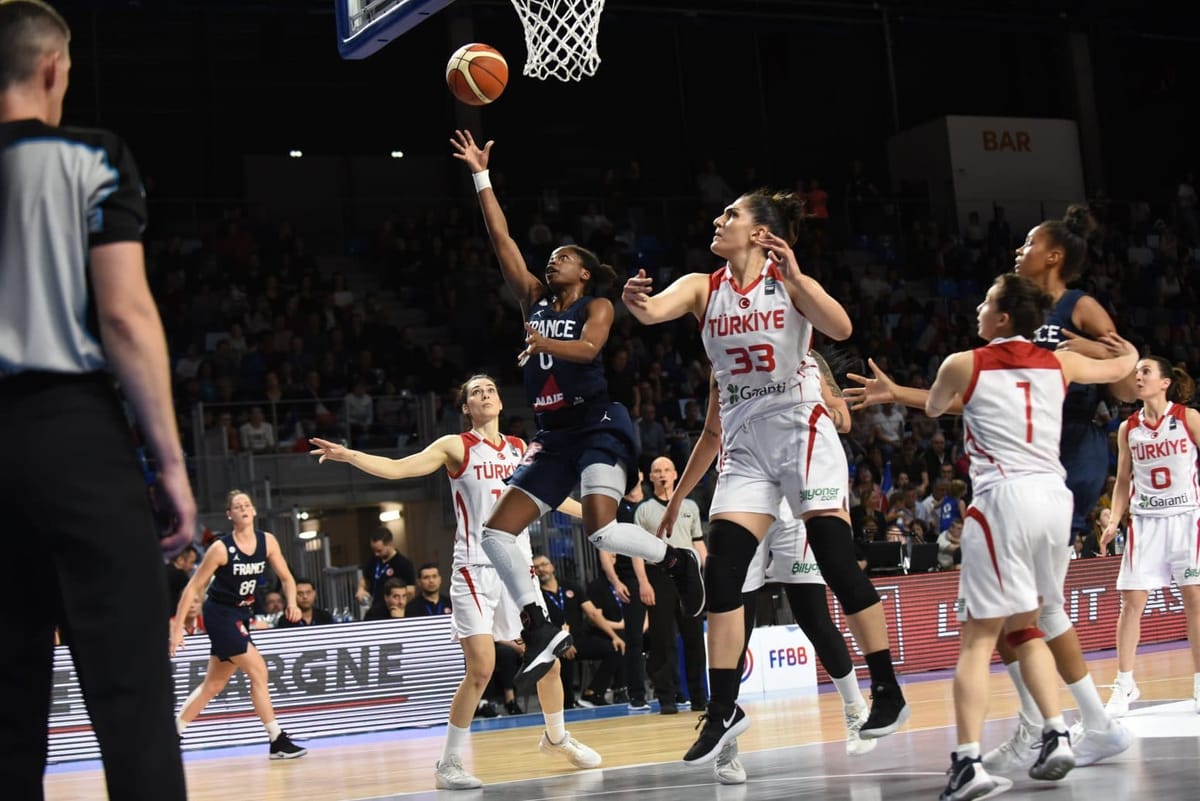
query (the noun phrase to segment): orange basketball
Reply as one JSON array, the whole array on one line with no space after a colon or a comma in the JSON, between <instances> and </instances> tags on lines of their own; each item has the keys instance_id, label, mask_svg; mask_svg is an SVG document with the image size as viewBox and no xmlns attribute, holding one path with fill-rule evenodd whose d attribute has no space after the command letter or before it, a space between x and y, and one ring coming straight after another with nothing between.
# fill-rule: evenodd
<instances>
[{"instance_id":1,"label":"orange basketball","mask_svg":"<svg viewBox=\"0 0 1200 801\"><path fill-rule=\"evenodd\" d=\"M484 105L495 101L504 90L508 79L508 68L505 59L497 50L486 44L473 43L462 46L450 57L446 70L446 78L449 89L459 101L471 105Z\"/></svg>"}]
</instances>

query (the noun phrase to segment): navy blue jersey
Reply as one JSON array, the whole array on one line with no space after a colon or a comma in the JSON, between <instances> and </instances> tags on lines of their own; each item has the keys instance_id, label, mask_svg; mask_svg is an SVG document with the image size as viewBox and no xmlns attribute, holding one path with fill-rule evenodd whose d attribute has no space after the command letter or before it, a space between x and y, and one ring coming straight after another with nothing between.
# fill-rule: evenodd
<instances>
[{"instance_id":1,"label":"navy blue jersey","mask_svg":"<svg viewBox=\"0 0 1200 801\"><path fill-rule=\"evenodd\" d=\"M1045 322L1035 333L1034 342L1041 347L1050 350L1055 350L1059 343L1067 339L1063 330L1079 336L1086 336L1072 324L1073 311L1079 299L1086 294L1081 290L1073 289L1066 291L1046 314ZM1090 421L1094 416L1102 395L1101 386L1070 383L1063 408L1064 421Z\"/></svg>"},{"instance_id":2,"label":"navy blue jersey","mask_svg":"<svg viewBox=\"0 0 1200 801\"><path fill-rule=\"evenodd\" d=\"M265 532L255 529L255 550L251 555L243 552L235 545L232 533L220 537L214 547L225 547L227 551L227 562L216 570L207 594L210 600L227 606L252 607L255 602L255 592L261 579L265 576L267 565L267 548Z\"/></svg>"},{"instance_id":3,"label":"navy blue jersey","mask_svg":"<svg viewBox=\"0 0 1200 801\"><path fill-rule=\"evenodd\" d=\"M591 362L584 364L558 359L547 353L538 353L529 358L524 365L524 381L528 400L538 420L539 428L548 429L568 427L578 424L571 410L582 405L603 404L608 402L607 386L600 352ZM556 312L549 298L543 298L533 306L529 315L529 323L545 337L556 340L571 341L579 339L587 319L587 306L594 299L590 296L583 296L563 312Z\"/></svg>"},{"instance_id":4,"label":"navy blue jersey","mask_svg":"<svg viewBox=\"0 0 1200 801\"><path fill-rule=\"evenodd\" d=\"M1066 482L1074 497L1072 521L1072 541L1077 532L1087 531L1090 527L1087 517L1102 493L1108 470L1108 447L1107 436L1103 428L1093 423L1097 407L1102 399L1102 386L1070 383L1063 407L1063 422L1060 446L1060 459L1067 473ZM1071 322L1074 308L1085 292L1076 289L1066 291L1048 312L1043 325L1035 334L1034 342L1041 347L1053 350L1065 337L1063 331L1083 335Z\"/></svg>"}]
</instances>

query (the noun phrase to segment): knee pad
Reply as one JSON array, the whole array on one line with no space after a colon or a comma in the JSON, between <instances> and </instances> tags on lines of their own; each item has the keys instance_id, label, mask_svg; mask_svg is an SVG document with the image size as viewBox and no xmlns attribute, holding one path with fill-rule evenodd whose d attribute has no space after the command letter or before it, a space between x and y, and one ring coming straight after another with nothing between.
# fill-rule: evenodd
<instances>
[{"instance_id":1,"label":"knee pad","mask_svg":"<svg viewBox=\"0 0 1200 801\"><path fill-rule=\"evenodd\" d=\"M1053 607L1043 607L1039 615L1038 623L1040 628L1043 632L1046 640L1053 640L1070 630L1073 624L1061 604Z\"/></svg>"},{"instance_id":2,"label":"knee pad","mask_svg":"<svg viewBox=\"0 0 1200 801\"><path fill-rule=\"evenodd\" d=\"M1028 627L1023 629L1010 632L1005 635L1007 644L1014 650L1026 642L1036 639L1043 638L1045 635L1043 631L1036 627Z\"/></svg>"},{"instance_id":3,"label":"knee pad","mask_svg":"<svg viewBox=\"0 0 1200 801\"><path fill-rule=\"evenodd\" d=\"M710 522L709 553L703 569L708 612L717 613L728 612L738 609L742 604L742 588L748 568L758 547L758 540L745 527L727 520L720 519Z\"/></svg>"},{"instance_id":4,"label":"knee pad","mask_svg":"<svg viewBox=\"0 0 1200 801\"><path fill-rule=\"evenodd\" d=\"M817 516L806 521L808 540L825 581L847 615L853 615L879 603L880 599L873 585L858 565L854 549L852 532L847 522L832 516Z\"/></svg>"}]
</instances>

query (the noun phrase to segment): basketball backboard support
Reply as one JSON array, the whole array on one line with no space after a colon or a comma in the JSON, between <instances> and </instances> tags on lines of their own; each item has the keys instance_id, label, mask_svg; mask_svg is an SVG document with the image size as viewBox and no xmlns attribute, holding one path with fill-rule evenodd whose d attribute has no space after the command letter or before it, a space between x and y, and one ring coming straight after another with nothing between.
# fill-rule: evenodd
<instances>
[{"instance_id":1,"label":"basketball backboard support","mask_svg":"<svg viewBox=\"0 0 1200 801\"><path fill-rule=\"evenodd\" d=\"M450 4L454 0L335 0L335 11L339 52L343 59L360 59L365 58Z\"/></svg>"}]
</instances>

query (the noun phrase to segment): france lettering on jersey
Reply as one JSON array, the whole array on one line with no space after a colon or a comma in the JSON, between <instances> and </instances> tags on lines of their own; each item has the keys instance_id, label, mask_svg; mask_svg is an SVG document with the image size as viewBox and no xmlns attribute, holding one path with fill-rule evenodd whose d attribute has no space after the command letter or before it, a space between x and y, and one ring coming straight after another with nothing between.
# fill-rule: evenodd
<instances>
[{"instance_id":1,"label":"france lettering on jersey","mask_svg":"<svg viewBox=\"0 0 1200 801\"><path fill-rule=\"evenodd\" d=\"M260 579L265 576L267 565L267 550L265 532L255 529L255 551L251 554L246 554L236 546L232 533L219 537L217 547L225 547L227 551L227 562L217 568L208 590L208 595L210 600L230 606L247 607L253 606L255 602L255 593Z\"/></svg>"},{"instance_id":2,"label":"france lettering on jersey","mask_svg":"<svg viewBox=\"0 0 1200 801\"><path fill-rule=\"evenodd\" d=\"M524 364L524 381L528 400L535 415L551 415L538 421L543 424L548 421L553 427L553 413L593 401L607 401L607 386L600 352L592 362L584 364L558 359L545 352L532 355ZM543 298L531 308L528 320L530 325L546 338L568 341L579 339L587 319L587 306L595 298L584 296L562 312L556 312L549 298Z\"/></svg>"},{"instance_id":3,"label":"france lettering on jersey","mask_svg":"<svg viewBox=\"0 0 1200 801\"><path fill-rule=\"evenodd\" d=\"M970 458L970 475L976 495L1004 480L1031 475L1051 475L1066 478L1059 457L1059 451L1066 384L1059 362L1053 354L1021 337L995 339L985 347L975 349L973 374L964 395L964 447Z\"/></svg>"},{"instance_id":4,"label":"france lettering on jersey","mask_svg":"<svg viewBox=\"0 0 1200 801\"><path fill-rule=\"evenodd\" d=\"M1127 419L1126 435L1132 458L1132 473L1130 511L1138 515L1172 515L1200 507L1200 480L1197 473L1197 447L1186 425L1186 408L1171 402L1158 422L1152 425L1144 418L1144 410L1139 410Z\"/></svg>"},{"instance_id":5,"label":"france lettering on jersey","mask_svg":"<svg viewBox=\"0 0 1200 801\"><path fill-rule=\"evenodd\" d=\"M1035 332L1033 343L1052 352L1060 343L1068 339L1064 332L1068 332L1079 336L1086 336L1071 323L1074 309L1080 299L1086 295L1082 290L1074 289L1066 291L1046 314L1043 325ZM1064 416L1068 420L1092 421L1102 396L1102 388L1098 385L1070 383L1065 401Z\"/></svg>"},{"instance_id":6,"label":"france lettering on jersey","mask_svg":"<svg viewBox=\"0 0 1200 801\"><path fill-rule=\"evenodd\" d=\"M819 369L808 356L812 338L812 325L794 306L775 264L768 260L759 276L744 289L735 285L728 265L711 274L707 305L701 324L702 341L712 366L719 391L721 420L724 431L731 434L745 422L808 402L819 402L821 398Z\"/></svg>"},{"instance_id":7,"label":"france lettering on jersey","mask_svg":"<svg viewBox=\"0 0 1200 801\"><path fill-rule=\"evenodd\" d=\"M525 451L525 443L517 437L504 437L499 444L493 444L473 431L460 434L464 448L464 461L458 473L449 475L453 504L457 521L453 554L453 568L469 565L491 565L490 560L479 544L484 522L506 487L505 480L511 476L518 466Z\"/></svg>"}]
</instances>

